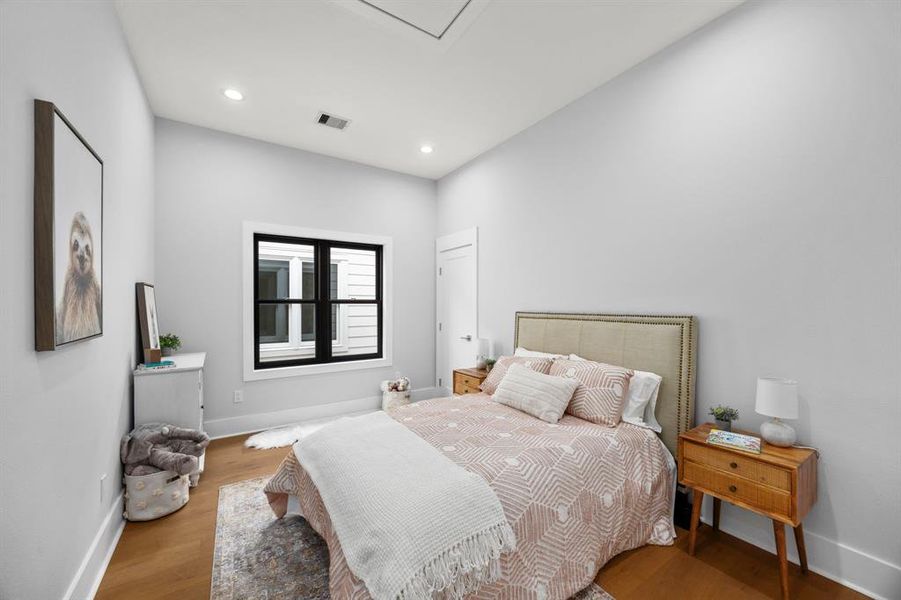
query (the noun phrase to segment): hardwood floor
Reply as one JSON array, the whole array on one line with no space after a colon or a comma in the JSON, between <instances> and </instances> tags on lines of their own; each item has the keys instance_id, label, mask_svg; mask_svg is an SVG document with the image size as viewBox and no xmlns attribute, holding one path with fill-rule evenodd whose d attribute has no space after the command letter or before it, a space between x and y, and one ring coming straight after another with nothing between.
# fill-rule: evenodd
<instances>
[{"instance_id":1,"label":"hardwood floor","mask_svg":"<svg viewBox=\"0 0 901 600\"><path fill-rule=\"evenodd\" d=\"M207 600L209 596L219 486L273 473L288 449L259 450L244 448L245 435L213 441L207 451L206 468L198 487L191 490L190 502L180 511L156 521L127 524L96 596L97 600ZM731 600L780 598L778 564L775 556L726 534L703 526L698 532L697 555L691 558L687 553L688 534L682 529L674 546L666 547L648 546L617 556L601 570L596 581L618 600L654 598L681 599L727 598ZM798 600L827 598L842 600L866 597L814 573L802 575L797 565L791 564L790 580L792 598Z\"/></svg>"}]
</instances>

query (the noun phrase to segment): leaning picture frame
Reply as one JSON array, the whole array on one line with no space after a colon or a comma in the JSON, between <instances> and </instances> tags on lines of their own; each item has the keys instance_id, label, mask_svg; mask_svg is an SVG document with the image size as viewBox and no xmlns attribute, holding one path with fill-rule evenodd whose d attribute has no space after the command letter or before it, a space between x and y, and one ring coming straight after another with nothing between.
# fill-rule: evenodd
<instances>
[{"instance_id":1,"label":"leaning picture frame","mask_svg":"<svg viewBox=\"0 0 901 600\"><path fill-rule=\"evenodd\" d=\"M158 317L155 300L155 288L151 283L137 282L135 288L141 339L141 347L144 352L144 362L155 362L148 351L160 351L160 341Z\"/></svg>"},{"instance_id":2,"label":"leaning picture frame","mask_svg":"<svg viewBox=\"0 0 901 600\"><path fill-rule=\"evenodd\" d=\"M52 102L35 99L34 104L34 313L35 351L52 351L61 346L101 336L103 331L103 161L73 125Z\"/></svg>"}]
</instances>

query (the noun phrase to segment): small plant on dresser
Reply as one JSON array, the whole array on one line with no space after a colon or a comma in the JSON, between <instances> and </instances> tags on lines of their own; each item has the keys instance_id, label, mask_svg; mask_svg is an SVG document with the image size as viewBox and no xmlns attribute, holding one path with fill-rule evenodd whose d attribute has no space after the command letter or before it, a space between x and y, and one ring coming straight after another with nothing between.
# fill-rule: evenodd
<instances>
[{"instance_id":1,"label":"small plant on dresser","mask_svg":"<svg viewBox=\"0 0 901 600\"><path fill-rule=\"evenodd\" d=\"M739 411L736 409L731 407L720 405L710 408L709 413L716 421L717 428L727 431L731 431L731 422L739 419Z\"/></svg>"},{"instance_id":2,"label":"small plant on dresser","mask_svg":"<svg viewBox=\"0 0 901 600\"><path fill-rule=\"evenodd\" d=\"M178 335L171 333L163 335L159 338L163 356L170 356L179 350L182 344Z\"/></svg>"}]
</instances>

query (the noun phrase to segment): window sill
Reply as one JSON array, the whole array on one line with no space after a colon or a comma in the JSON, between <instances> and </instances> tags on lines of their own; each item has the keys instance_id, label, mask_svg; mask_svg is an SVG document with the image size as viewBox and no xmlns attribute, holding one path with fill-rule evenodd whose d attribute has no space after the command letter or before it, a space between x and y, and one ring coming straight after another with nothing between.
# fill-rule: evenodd
<instances>
[{"instance_id":1,"label":"window sill","mask_svg":"<svg viewBox=\"0 0 901 600\"><path fill-rule=\"evenodd\" d=\"M264 380L342 372L378 368L392 367L392 360L386 357L384 358L344 362L282 367L267 369L255 369L245 370L243 381L251 381Z\"/></svg>"}]
</instances>

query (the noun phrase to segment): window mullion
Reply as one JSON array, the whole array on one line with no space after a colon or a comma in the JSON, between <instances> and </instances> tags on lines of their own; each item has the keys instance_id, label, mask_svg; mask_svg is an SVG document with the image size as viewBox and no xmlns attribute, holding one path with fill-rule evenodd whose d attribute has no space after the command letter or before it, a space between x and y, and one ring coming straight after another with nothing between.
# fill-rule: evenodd
<instances>
[{"instance_id":1,"label":"window mullion","mask_svg":"<svg viewBox=\"0 0 901 600\"><path fill-rule=\"evenodd\" d=\"M316 261L315 270L317 278L316 302L316 319L317 325L316 330L317 354L322 362L329 362L332 356L331 339L331 313L329 300L330 256L330 245L324 241L316 244Z\"/></svg>"}]
</instances>

